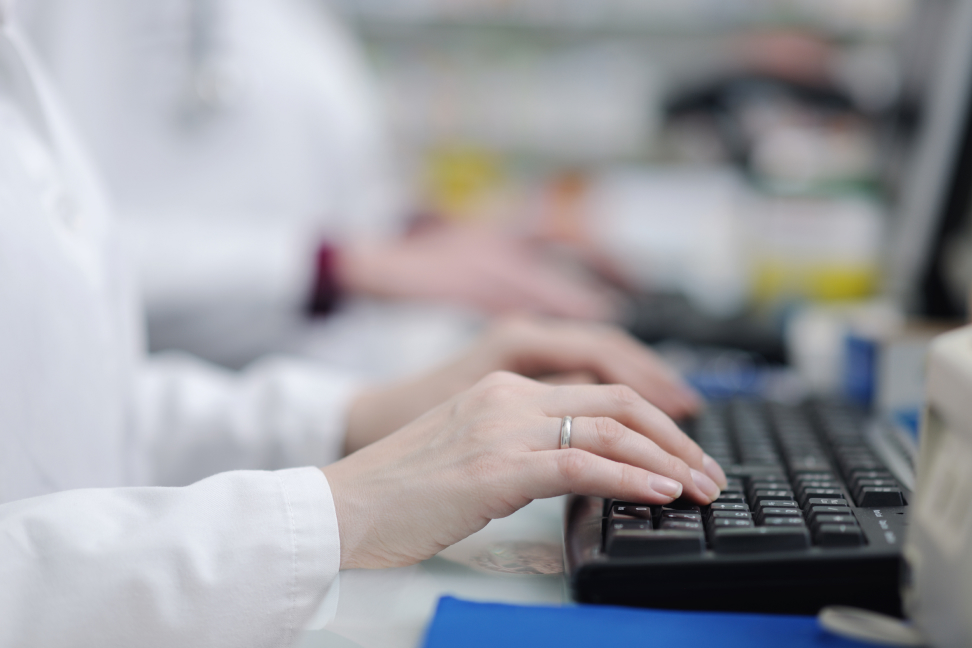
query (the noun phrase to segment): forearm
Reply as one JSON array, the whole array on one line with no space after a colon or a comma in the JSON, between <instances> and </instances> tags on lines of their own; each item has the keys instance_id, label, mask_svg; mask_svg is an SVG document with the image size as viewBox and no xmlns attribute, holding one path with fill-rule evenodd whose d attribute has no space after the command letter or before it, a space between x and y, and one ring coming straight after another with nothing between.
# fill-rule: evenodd
<instances>
[{"instance_id":1,"label":"forearm","mask_svg":"<svg viewBox=\"0 0 972 648\"><path fill-rule=\"evenodd\" d=\"M364 389L353 399L348 411L344 450L347 455L383 438L458 393L474 385L480 378L496 368L494 358L470 351L444 366L408 380Z\"/></svg>"}]
</instances>

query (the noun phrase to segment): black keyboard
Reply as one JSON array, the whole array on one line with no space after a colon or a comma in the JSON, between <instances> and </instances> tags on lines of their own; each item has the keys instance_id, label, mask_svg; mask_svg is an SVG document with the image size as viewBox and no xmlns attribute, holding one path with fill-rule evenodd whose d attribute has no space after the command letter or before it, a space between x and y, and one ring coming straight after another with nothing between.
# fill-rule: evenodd
<instances>
[{"instance_id":1,"label":"black keyboard","mask_svg":"<svg viewBox=\"0 0 972 648\"><path fill-rule=\"evenodd\" d=\"M830 604L854 605L900 616L901 554L909 493L864 442L865 416L851 407L828 402L791 406L753 401L735 401L711 406L683 428L725 469L730 483L716 502L701 507L680 499L663 506L576 496L568 500L565 524L565 562L575 599L582 602L667 608L812 614Z\"/></svg>"}]
</instances>

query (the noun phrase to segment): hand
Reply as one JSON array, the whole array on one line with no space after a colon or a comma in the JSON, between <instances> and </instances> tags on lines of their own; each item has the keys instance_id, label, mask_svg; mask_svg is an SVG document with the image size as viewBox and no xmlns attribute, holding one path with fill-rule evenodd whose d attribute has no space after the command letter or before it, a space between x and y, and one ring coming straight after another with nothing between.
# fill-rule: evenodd
<instances>
[{"instance_id":1,"label":"hand","mask_svg":"<svg viewBox=\"0 0 972 648\"><path fill-rule=\"evenodd\" d=\"M455 303L493 314L517 312L593 320L610 320L616 315L617 305L606 288L570 275L546 260L536 248L527 242L481 228L440 226L388 243L360 244L341 251L337 271L338 281L348 292L385 298L442 301Z\"/></svg>"},{"instance_id":2,"label":"hand","mask_svg":"<svg viewBox=\"0 0 972 648\"><path fill-rule=\"evenodd\" d=\"M456 394L471 387L480 379L493 371L510 371L532 378L551 379L556 382L614 383L626 385L674 419L686 416L698 410L701 401L695 392L672 370L648 348L618 328L609 325L520 317L510 317L496 322L464 353L454 361L412 380L368 390L359 395L350 408L346 434L346 451L351 452L383 437Z\"/></svg>"},{"instance_id":3,"label":"hand","mask_svg":"<svg viewBox=\"0 0 972 648\"><path fill-rule=\"evenodd\" d=\"M661 504L681 495L703 504L711 502L726 483L724 472L666 416L626 386L549 386L509 373L494 373L388 437L324 468L336 506L341 546L341 569L403 566L421 561L484 527L490 520L507 516L533 500L571 493ZM561 420L565 414L573 417L571 448L559 449Z\"/></svg>"}]
</instances>

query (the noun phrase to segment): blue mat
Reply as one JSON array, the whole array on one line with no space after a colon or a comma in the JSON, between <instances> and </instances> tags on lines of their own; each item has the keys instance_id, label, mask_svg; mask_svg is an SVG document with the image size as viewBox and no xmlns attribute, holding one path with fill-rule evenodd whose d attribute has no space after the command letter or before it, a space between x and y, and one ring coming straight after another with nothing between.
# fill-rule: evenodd
<instances>
[{"instance_id":1,"label":"blue mat","mask_svg":"<svg viewBox=\"0 0 972 648\"><path fill-rule=\"evenodd\" d=\"M548 646L563 648L600 646L686 648L875 648L871 645L840 638L821 629L814 617L774 615L646 610L604 606L576 605L561 607L531 606L470 602L443 596L427 633L425 648L465 647L538 648Z\"/></svg>"}]
</instances>

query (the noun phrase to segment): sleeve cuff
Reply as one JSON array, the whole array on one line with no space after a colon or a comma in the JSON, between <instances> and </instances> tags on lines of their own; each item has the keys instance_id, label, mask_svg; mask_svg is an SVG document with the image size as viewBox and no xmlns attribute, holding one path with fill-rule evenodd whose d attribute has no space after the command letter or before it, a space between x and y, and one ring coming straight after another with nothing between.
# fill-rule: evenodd
<instances>
[{"instance_id":1,"label":"sleeve cuff","mask_svg":"<svg viewBox=\"0 0 972 648\"><path fill-rule=\"evenodd\" d=\"M315 467L281 470L275 473L281 486L290 527L293 573L290 593L292 624L295 639L312 615L320 606L325 594L337 577L340 567L340 540L335 507L329 485L323 472Z\"/></svg>"},{"instance_id":2,"label":"sleeve cuff","mask_svg":"<svg viewBox=\"0 0 972 648\"><path fill-rule=\"evenodd\" d=\"M339 251L335 246L325 242L318 249L316 257L316 273L308 308L309 314L313 316L323 316L332 313L337 307L342 297L342 291L338 279L337 267Z\"/></svg>"}]
</instances>

